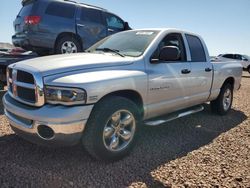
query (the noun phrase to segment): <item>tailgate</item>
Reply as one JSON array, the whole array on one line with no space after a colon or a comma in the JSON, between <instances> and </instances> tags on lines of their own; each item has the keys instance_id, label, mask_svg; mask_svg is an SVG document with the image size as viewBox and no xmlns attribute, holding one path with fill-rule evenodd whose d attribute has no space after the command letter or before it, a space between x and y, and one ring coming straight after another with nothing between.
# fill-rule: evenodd
<instances>
[{"instance_id":1,"label":"tailgate","mask_svg":"<svg viewBox=\"0 0 250 188\"><path fill-rule=\"evenodd\" d=\"M31 15L33 10L34 4L34 2L37 0L30 0L28 1L23 1L23 6L19 13L18 14L13 24L14 26L15 34L20 34L24 33L27 29L28 27L25 23L25 17Z\"/></svg>"}]
</instances>

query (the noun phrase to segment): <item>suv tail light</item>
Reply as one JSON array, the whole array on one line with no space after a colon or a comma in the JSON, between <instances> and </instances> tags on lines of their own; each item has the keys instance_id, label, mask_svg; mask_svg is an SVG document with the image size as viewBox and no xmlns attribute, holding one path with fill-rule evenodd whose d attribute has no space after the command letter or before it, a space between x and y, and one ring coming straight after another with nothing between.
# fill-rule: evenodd
<instances>
[{"instance_id":1,"label":"suv tail light","mask_svg":"<svg viewBox=\"0 0 250 188\"><path fill-rule=\"evenodd\" d=\"M41 19L41 17L39 16L26 16L25 19L25 24L31 25L35 25L40 23Z\"/></svg>"}]
</instances>

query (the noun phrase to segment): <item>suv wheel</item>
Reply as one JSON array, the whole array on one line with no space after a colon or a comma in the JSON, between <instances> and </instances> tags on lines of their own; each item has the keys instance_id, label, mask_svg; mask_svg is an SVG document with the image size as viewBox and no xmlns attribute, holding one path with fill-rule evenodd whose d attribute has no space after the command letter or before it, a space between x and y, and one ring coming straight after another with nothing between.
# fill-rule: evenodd
<instances>
[{"instance_id":1,"label":"suv wheel","mask_svg":"<svg viewBox=\"0 0 250 188\"><path fill-rule=\"evenodd\" d=\"M233 97L233 88L231 84L225 84L221 89L220 93L216 100L212 101L211 102L212 111L220 115L224 115L228 113L230 110L232 105Z\"/></svg>"},{"instance_id":2,"label":"suv wheel","mask_svg":"<svg viewBox=\"0 0 250 188\"><path fill-rule=\"evenodd\" d=\"M136 104L126 98L114 96L113 97L109 97L98 103L96 105L92 112L85 131L84 133L82 142L87 151L95 158L101 160L111 161L120 159L129 153L134 145L135 137L138 129L137 122L139 118L139 115Z\"/></svg>"},{"instance_id":3,"label":"suv wheel","mask_svg":"<svg viewBox=\"0 0 250 188\"><path fill-rule=\"evenodd\" d=\"M81 51L82 51L81 45L80 44L74 37L66 36L58 40L55 51L58 54L64 54L77 53Z\"/></svg>"}]
</instances>

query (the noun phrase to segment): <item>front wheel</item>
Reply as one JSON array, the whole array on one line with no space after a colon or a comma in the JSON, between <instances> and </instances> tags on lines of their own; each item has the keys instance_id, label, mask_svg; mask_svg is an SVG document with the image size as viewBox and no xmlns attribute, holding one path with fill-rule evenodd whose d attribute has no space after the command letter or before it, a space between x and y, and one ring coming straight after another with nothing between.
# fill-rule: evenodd
<instances>
[{"instance_id":1,"label":"front wheel","mask_svg":"<svg viewBox=\"0 0 250 188\"><path fill-rule=\"evenodd\" d=\"M122 97L114 96L104 99L96 104L90 117L88 121L86 129L84 133L82 142L87 151L95 158L100 160L104 160L111 161L120 159L127 155L131 150L134 145L135 138L138 130L138 125L139 115L136 104L129 100Z\"/></svg>"},{"instance_id":2,"label":"front wheel","mask_svg":"<svg viewBox=\"0 0 250 188\"><path fill-rule=\"evenodd\" d=\"M225 84L221 89L220 93L216 100L212 101L211 102L212 111L220 115L226 115L231 109L233 98L233 88L231 84Z\"/></svg>"}]
</instances>

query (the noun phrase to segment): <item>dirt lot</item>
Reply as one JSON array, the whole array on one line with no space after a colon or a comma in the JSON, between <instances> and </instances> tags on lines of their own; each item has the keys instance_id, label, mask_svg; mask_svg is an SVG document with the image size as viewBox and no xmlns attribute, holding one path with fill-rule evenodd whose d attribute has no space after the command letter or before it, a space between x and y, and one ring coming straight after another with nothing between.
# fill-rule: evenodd
<instances>
[{"instance_id":1,"label":"dirt lot","mask_svg":"<svg viewBox=\"0 0 250 188\"><path fill-rule=\"evenodd\" d=\"M29 143L21 139L12 132L4 115L2 107L0 105L0 187L116 187L165 187L250 187L250 122L248 118L250 115L250 78L249 74L245 73L242 82L242 87L240 91L236 93L234 99L233 110L226 116L222 117L212 114L207 104L204 111L194 115L177 120L171 122L155 128L147 127L141 131L137 145L131 155L120 161L113 163L107 164L95 161L79 146L71 148L58 148L56 149L40 147Z\"/></svg>"}]
</instances>

